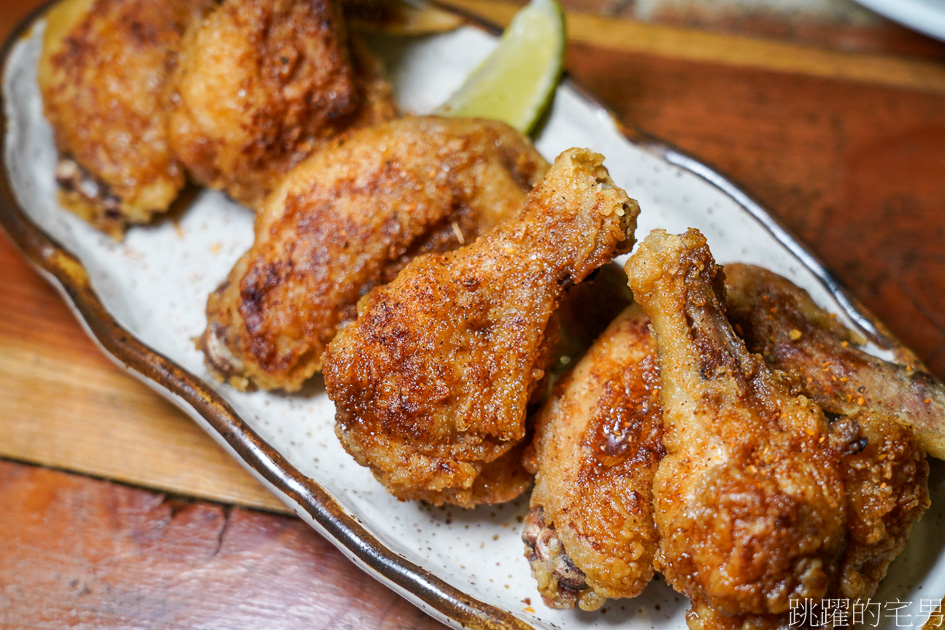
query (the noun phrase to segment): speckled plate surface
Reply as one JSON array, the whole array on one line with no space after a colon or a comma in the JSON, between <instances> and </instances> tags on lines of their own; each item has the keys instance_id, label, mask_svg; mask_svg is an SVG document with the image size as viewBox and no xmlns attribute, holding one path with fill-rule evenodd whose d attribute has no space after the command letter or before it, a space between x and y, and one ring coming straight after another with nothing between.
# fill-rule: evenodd
<instances>
[{"instance_id":1,"label":"speckled plate surface","mask_svg":"<svg viewBox=\"0 0 945 630\"><path fill-rule=\"evenodd\" d=\"M251 242L253 215L217 192L202 191L176 220L131 230L122 244L107 238L58 206L53 172L56 156L50 129L44 118L35 75L44 21L39 13L5 47L2 86L3 111L0 222L25 255L62 294L104 352L181 407L279 497L362 568L441 621L457 627L492 628L627 628L683 627L688 602L658 579L636 600L608 604L604 612L557 611L542 607L522 551L519 529L528 499L469 511L395 501L343 451L333 433L333 409L318 378L299 394L240 393L217 383L207 374L193 340L203 330L205 299ZM702 230L720 262L739 260L765 265L803 285L822 304L868 334L880 354L895 344L870 317L842 292L814 258L749 197L711 169L664 144L620 128L603 108L567 82L559 89L551 115L537 138L537 147L549 159L570 146L588 146L605 154L612 177L643 207L638 237L657 226L678 232L691 225ZM471 23L451 33L415 39L375 39L371 44L386 62L403 110L422 114L441 103L496 42L493 35ZM941 466L933 466L933 508L915 529L908 548L895 565L876 600L912 602L901 614L928 617L922 599L945 593L945 557L942 540L945 481ZM886 617L878 625L896 627Z\"/></svg>"}]
</instances>

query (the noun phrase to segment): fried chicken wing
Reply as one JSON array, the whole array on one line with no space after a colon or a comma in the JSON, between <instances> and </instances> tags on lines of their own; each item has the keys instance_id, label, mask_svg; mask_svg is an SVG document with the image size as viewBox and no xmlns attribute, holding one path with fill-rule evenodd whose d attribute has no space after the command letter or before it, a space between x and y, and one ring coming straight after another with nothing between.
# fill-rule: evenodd
<instances>
[{"instance_id":1,"label":"fried chicken wing","mask_svg":"<svg viewBox=\"0 0 945 630\"><path fill-rule=\"evenodd\" d=\"M661 541L655 563L670 584L693 599L692 623L711 611L725 617L748 616L748 625L763 625L750 617L785 614L791 599L820 599L827 594L837 575L845 545L846 499L842 473L825 416L815 403L792 392L757 356L748 352L727 321L717 295L721 278L702 235L693 229L678 237L654 230L626 265L634 296L651 319L658 341L666 452L654 479L654 514Z\"/></svg>"},{"instance_id":2,"label":"fried chicken wing","mask_svg":"<svg viewBox=\"0 0 945 630\"><path fill-rule=\"evenodd\" d=\"M942 386L931 376L874 358L856 347L854 334L816 305L806 292L779 275L756 266L737 264L725 266L727 311L730 320L751 351L762 354L767 362L796 381L795 386L836 417L830 429L846 447L841 454L848 505L847 539L837 596L865 599L873 594L892 560L903 550L912 525L928 507L928 463L913 431L915 414L924 420L923 427L943 426L942 416L932 417L929 403L920 403L921 390L941 391Z\"/></svg>"},{"instance_id":3,"label":"fried chicken wing","mask_svg":"<svg viewBox=\"0 0 945 630\"><path fill-rule=\"evenodd\" d=\"M746 265L730 265L725 268L731 295L727 305L732 318L746 329L746 343L777 368L789 370L808 365L805 387L823 408L833 413L855 416L864 407L887 415L912 428L926 451L935 458L945 458L945 386L921 366L913 363L899 365L881 360L857 349L857 337L814 303L808 294L785 279L763 269Z\"/></svg>"},{"instance_id":4,"label":"fried chicken wing","mask_svg":"<svg viewBox=\"0 0 945 630\"><path fill-rule=\"evenodd\" d=\"M363 47L356 47L353 67L339 9L332 0L224 0L186 39L173 80L169 123L171 148L196 179L209 187L223 190L235 199L255 209L285 174L322 143L349 128L374 124L394 117L396 113L391 90L381 76L378 64Z\"/></svg>"},{"instance_id":5,"label":"fried chicken wing","mask_svg":"<svg viewBox=\"0 0 945 630\"><path fill-rule=\"evenodd\" d=\"M390 284L374 289L359 305L358 321L341 330L329 346L323 363L327 392L336 405L336 432L346 449L397 497L468 506L510 499L525 490L529 477L522 468L520 448L526 436L526 407L536 394L553 357L552 315L567 287L584 279L590 272L632 246L638 206L610 181L599 154L575 148L560 155L544 179L529 195L520 214L464 248L444 254L428 254L412 260Z\"/></svg>"},{"instance_id":6,"label":"fried chicken wing","mask_svg":"<svg viewBox=\"0 0 945 630\"><path fill-rule=\"evenodd\" d=\"M854 346L857 337L814 303L806 292L772 272L751 265L733 264L725 266L727 316L752 352L761 353L768 364L779 371L795 389L808 396L834 417L830 427L830 438L845 486L846 506L845 545L837 576L826 597L864 600L872 596L892 560L902 551L912 525L928 507L928 466L921 447L910 427L889 412L888 399L858 399L861 374L867 382L877 378L876 370L898 371L899 367L871 357ZM742 616L728 617L706 605L698 603L687 619L692 630L726 630L738 628L791 628L789 615ZM907 379L894 379L883 388L907 399L914 395ZM843 370L843 375L831 374L831 369ZM851 395L858 403L850 406Z\"/></svg>"},{"instance_id":7,"label":"fried chicken wing","mask_svg":"<svg viewBox=\"0 0 945 630\"><path fill-rule=\"evenodd\" d=\"M535 439L537 474L523 533L528 558L546 604L559 608L570 608L576 603L584 610L595 610L608 598L634 597L640 593L653 576L653 563L658 541L651 507L653 475L664 453L659 380L655 344L647 319L637 305L631 305L616 318L570 373L557 382L552 397L545 403L537 419Z\"/></svg>"},{"instance_id":8,"label":"fried chicken wing","mask_svg":"<svg viewBox=\"0 0 945 630\"><path fill-rule=\"evenodd\" d=\"M185 173L169 147L166 120L165 83L175 63L183 35L213 4L213 0L65 0L54 5L47 14L38 79L43 98L45 114L52 127L60 158L56 171L62 205L113 237L120 238L127 224L148 222L154 214L166 211L185 184Z\"/></svg>"},{"instance_id":9,"label":"fried chicken wing","mask_svg":"<svg viewBox=\"0 0 945 630\"><path fill-rule=\"evenodd\" d=\"M207 302L208 325L201 342L210 368L216 375L243 389L251 383L262 388L295 390L321 366L322 353L340 326L356 318L356 302L375 286L389 282L415 255L455 249L517 213L527 194L547 170L547 164L525 136L505 124L486 121L429 117L403 119L359 131L315 154L292 171L258 216L255 243Z\"/></svg>"}]
</instances>

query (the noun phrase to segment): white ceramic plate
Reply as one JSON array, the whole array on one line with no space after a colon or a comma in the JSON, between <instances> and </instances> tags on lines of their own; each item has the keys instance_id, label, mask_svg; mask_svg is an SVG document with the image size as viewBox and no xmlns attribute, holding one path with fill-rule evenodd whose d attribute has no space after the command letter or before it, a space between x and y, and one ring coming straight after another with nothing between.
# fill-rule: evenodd
<instances>
[{"instance_id":1,"label":"white ceramic plate","mask_svg":"<svg viewBox=\"0 0 945 630\"><path fill-rule=\"evenodd\" d=\"M3 174L0 183L0 222L42 273L61 290L91 334L111 357L180 406L288 505L365 570L437 618L456 627L608 628L618 624L630 628L683 627L688 602L658 579L636 600L609 603L603 612L560 611L543 608L524 556L519 529L528 498L503 506L477 509L437 508L395 500L343 451L333 433L333 409L318 379L299 394L241 393L216 383L206 371L192 340L203 331L205 299L251 242L253 215L218 193L203 191L178 221L131 229L122 244L107 238L58 206L53 172L56 156L50 129L44 118L35 75L43 25L41 15L24 36L7 44L3 78ZM759 263L790 277L826 306L882 344L884 339L869 317L852 304L813 257L749 197L711 169L657 141L644 138L628 139L605 110L567 83L559 89L550 118L537 139L537 147L549 159L570 146L588 146L604 154L613 179L637 198L643 208L638 237L659 226L677 232L694 225L705 233L718 260ZM372 44L388 65L399 101L406 111L422 113L438 105L495 45L495 37L472 24L449 34L410 40L376 40ZM894 566L876 601L910 601L912 606L900 612L919 622L925 599L945 594L945 556L941 537L945 488L942 467L934 466L932 484L933 508L914 530L909 547ZM883 618L880 627L896 627L893 621Z\"/></svg>"},{"instance_id":2,"label":"white ceramic plate","mask_svg":"<svg viewBox=\"0 0 945 630\"><path fill-rule=\"evenodd\" d=\"M890 19L930 36L940 39L945 41L945 0L854 0L860 4Z\"/></svg>"}]
</instances>

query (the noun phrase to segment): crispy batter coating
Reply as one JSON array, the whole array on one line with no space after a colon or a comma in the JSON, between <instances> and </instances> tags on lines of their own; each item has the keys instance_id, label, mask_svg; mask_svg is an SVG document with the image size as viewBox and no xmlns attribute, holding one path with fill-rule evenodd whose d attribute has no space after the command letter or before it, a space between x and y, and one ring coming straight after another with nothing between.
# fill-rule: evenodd
<instances>
[{"instance_id":1,"label":"crispy batter coating","mask_svg":"<svg viewBox=\"0 0 945 630\"><path fill-rule=\"evenodd\" d=\"M49 9L38 78L43 97L45 114L52 127L61 158L56 174L61 188L61 204L103 231L119 239L127 224L148 222L154 214L165 211L185 184L185 174L169 148L167 135L165 83L175 64L183 35L213 4L213 0L64 0Z\"/></svg>"},{"instance_id":2,"label":"crispy batter coating","mask_svg":"<svg viewBox=\"0 0 945 630\"><path fill-rule=\"evenodd\" d=\"M594 610L608 598L634 597L640 593L653 576L653 562L658 540L651 507L653 475L664 453L660 390L655 341L648 327L649 321L636 304L624 309L570 373L556 383L553 395L544 405L536 421L537 478L530 502L531 510L523 536L540 592L548 605L564 609L577 603L584 610Z\"/></svg>"},{"instance_id":3,"label":"crispy batter coating","mask_svg":"<svg viewBox=\"0 0 945 630\"><path fill-rule=\"evenodd\" d=\"M945 627L945 597L943 597L941 602L935 607L922 627L922 630L940 630Z\"/></svg>"},{"instance_id":4,"label":"crispy batter coating","mask_svg":"<svg viewBox=\"0 0 945 630\"><path fill-rule=\"evenodd\" d=\"M470 241L518 212L527 194L547 170L547 164L525 136L505 124L486 121L429 117L403 119L359 131L317 153L293 170L258 215L255 244L237 263L226 281L208 298L208 326L201 343L211 371L242 389L251 383L266 389L295 390L321 366L321 354L340 326L355 319L357 301L375 286L389 282L414 257L421 253L447 251Z\"/></svg>"},{"instance_id":5,"label":"crispy batter coating","mask_svg":"<svg viewBox=\"0 0 945 630\"><path fill-rule=\"evenodd\" d=\"M845 541L846 507L843 478L825 416L815 403L794 393L757 356L748 352L725 318L716 290L720 276L702 235L693 229L678 237L656 229L626 265L635 297L652 321L658 340L666 452L654 479L654 513L661 540L655 564L670 584L692 598L697 611L706 604L724 616L784 614L791 599L823 598L837 575Z\"/></svg>"},{"instance_id":6,"label":"crispy batter coating","mask_svg":"<svg viewBox=\"0 0 945 630\"><path fill-rule=\"evenodd\" d=\"M912 362L901 365L887 362L858 350L856 336L814 303L808 294L785 279L769 271L746 265L730 265L725 268L732 294L728 307L736 322L751 322L750 334L746 333L746 342L776 367L789 370L805 364L819 369L809 369L809 381L804 386L818 403L832 413L855 415L865 407L891 416L898 422L911 427L927 452L936 458L945 458L945 386L920 365ZM765 309L775 309L778 317L765 317Z\"/></svg>"},{"instance_id":7,"label":"crispy batter coating","mask_svg":"<svg viewBox=\"0 0 945 630\"><path fill-rule=\"evenodd\" d=\"M235 199L255 209L288 171L328 139L351 127L371 125L391 118L396 114L390 89L381 76L378 65L365 50L358 47L357 68L352 67L341 17L337 5L329 0L224 0L185 40L171 94L170 143L176 155L198 181L210 187L224 190Z\"/></svg>"},{"instance_id":8,"label":"crispy batter coating","mask_svg":"<svg viewBox=\"0 0 945 630\"><path fill-rule=\"evenodd\" d=\"M521 454L509 457L526 437L526 406L535 395L552 359L553 331L548 328L565 288L584 279L590 272L632 246L638 206L610 181L600 155L574 148L560 155L544 179L529 195L520 214L468 246L445 254L428 254L412 260L390 284L375 289L360 303L358 321L341 330L329 346L323 366L328 393L336 405L336 432L347 450L397 497L466 505L507 500L525 490L529 476L521 467ZM503 482L484 485L499 476Z\"/></svg>"},{"instance_id":9,"label":"crispy batter coating","mask_svg":"<svg viewBox=\"0 0 945 630\"><path fill-rule=\"evenodd\" d=\"M850 599L871 597L892 560L903 550L912 525L928 507L928 463L913 431L915 414L928 419L929 404L917 400L917 389L941 391L942 387L933 377L872 357L855 346L856 336L814 303L807 292L775 273L755 266L738 264L725 266L728 315L734 327L740 331L750 351L761 353L767 362L796 380L795 386L809 396L826 411L837 415L830 429L836 441L847 445L841 454L848 505L848 539L837 593ZM942 417L923 426L941 425Z\"/></svg>"},{"instance_id":10,"label":"crispy batter coating","mask_svg":"<svg viewBox=\"0 0 945 630\"><path fill-rule=\"evenodd\" d=\"M865 399L850 406L851 395L859 395L860 378L872 383L882 378L878 370L895 372L903 368L870 357L853 345L857 337L817 306L806 292L772 272L751 265L733 264L725 267L727 315L735 331L743 338L749 351L761 353L783 386L808 396L830 414L829 431L823 442L843 483L845 504L843 550L824 596L830 598L865 599L873 595L893 559L902 551L912 525L928 507L928 467L922 448L908 425L889 413L889 400L897 391L907 402L914 396L909 381L898 377L885 387L886 397ZM592 411L605 420L620 415L602 410L615 404L594 406L593 398L579 398L580 393L601 391L600 374L587 368L593 360L596 370L607 365L602 357L615 358L609 369L611 379L617 381L621 364L633 368L633 361L599 353L618 339L621 332L616 321L561 384L539 417L535 443L540 467L531 509L522 532L530 561L546 603L558 607L600 605L604 595L591 589L590 573L578 559L582 545L594 542L593 552L615 548L599 541L612 541L625 531L619 518L603 518L574 542L563 530L562 520L572 526L588 508L602 482L568 485L576 471L593 468L610 473L611 459L592 448L596 442L585 421ZM704 600L696 599L686 618L692 630L723 630L791 627L790 616L783 612L725 615ZM712 267L696 257L695 271ZM613 555L616 559L633 557L625 551ZM572 501L575 489L588 495ZM699 248L699 240L691 237L688 246ZM645 401L645 393L637 392L630 397ZM843 376L835 376L826 369L842 370ZM561 518L548 515L556 508ZM705 296L694 299L706 305Z\"/></svg>"},{"instance_id":11,"label":"crispy batter coating","mask_svg":"<svg viewBox=\"0 0 945 630\"><path fill-rule=\"evenodd\" d=\"M887 415L873 411L865 411L852 418L842 417L834 421L832 430L842 436L839 442L847 445L842 457L844 480L847 493L847 544L836 589L838 596L853 599L865 599L873 595L891 563L903 550L912 526L929 506L928 482L929 468L922 449L910 428L900 424Z\"/></svg>"},{"instance_id":12,"label":"crispy batter coating","mask_svg":"<svg viewBox=\"0 0 945 630\"><path fill-rule=\"evenodd\" d=\"M867 599L873 594L892 560L902 551L912 525L928 507L928 466L921 447L910 427L889 411L891 398L898 395L903 398L903 409L907 409L914 394L908 380L897 375L904 368L873 358L855 347L857 337L814 303L806 292L773 272L751 265L733 264L725 266L727 315L735 329L743 338L749 350L762 354L769 365L781 371L795 389L809 396L832 416L829 439L844 482L846 501L845 547L838 572L826 598ZM686 617L692 630L723 630L791 627L789 614L725 616L704 603L697 603ZM877 383L886 373L891 381L883 387L884 395L849 404L851 395L858 401L862 382Z\"/></svg>"}]
</instances>

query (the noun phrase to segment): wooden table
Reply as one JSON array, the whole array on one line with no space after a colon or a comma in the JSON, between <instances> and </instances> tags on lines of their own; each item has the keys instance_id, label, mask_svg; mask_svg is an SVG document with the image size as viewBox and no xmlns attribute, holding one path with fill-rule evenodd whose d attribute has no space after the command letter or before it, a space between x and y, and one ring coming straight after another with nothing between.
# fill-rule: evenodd
<instances>
[{"instance_id":1,"label":"wooden table","mask_svg":"<svg viewBox=\"0 0 945 630\"><path fill-rule=\"evenodd\" d=\"M55 292L26 265L6 239L0 238L0 477L0 627L38 629L71 626L103 628L427 628L440 626L354 567L329 544L292 516L181 413L105 359L88 339ZM566 64L573 77L608 104L623 121L664 138L720 168L775 211L897 335L914 348L940 378L945 376L945 46L838 2L819 14L735 10L715 3L641 2L574 0L568 4L571 41ZM38 0L0 0L0 34L5 36ZM502 23L515 7L490 0L452 0L457 4Z\"/></svg>"}]
</instances>

